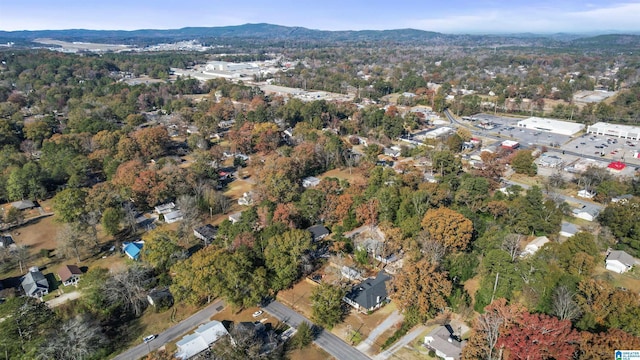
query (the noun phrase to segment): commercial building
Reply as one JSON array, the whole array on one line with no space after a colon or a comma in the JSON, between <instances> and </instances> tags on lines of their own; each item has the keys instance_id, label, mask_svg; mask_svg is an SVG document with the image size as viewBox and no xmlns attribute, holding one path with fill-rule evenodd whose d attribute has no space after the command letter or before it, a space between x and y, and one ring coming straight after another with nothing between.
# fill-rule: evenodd
<instances>
[{"instance_id":1,"label":"commercial building","mask_svg":"<svg viewBox=\"0 0 640 360\"><path fill-rule=\"evenodd\" d=\"M598 135L609 136L636 140L640 140L640 127L625 125L614 124L610 124L605 122L598 122L597 124L591 125L587 128L587 132Z\"/></svg>"},{"instance_id":2,"label":"commercial building","mask_svg":"<svg viewBox=\"0 0 640 360\"><path fill-rule=\"evenodd\" d=\"M572 136L585 128L584 124L581 124L570 122L538 117L531 117L520 121L516 124L519 127L536 130L569 136Z\"/></svg>"},{"instance_id":3,"label":"commercial building","mask_svg":"<svg viewBox=\"0 0 640 360\"><path fill-rule=\"evenodd\" d=\"M508 149L513 150L517 149L520 145L517 141L510 140L506 140L501 143L501 147L504 148Z\"/></svg>"}]
</instances>

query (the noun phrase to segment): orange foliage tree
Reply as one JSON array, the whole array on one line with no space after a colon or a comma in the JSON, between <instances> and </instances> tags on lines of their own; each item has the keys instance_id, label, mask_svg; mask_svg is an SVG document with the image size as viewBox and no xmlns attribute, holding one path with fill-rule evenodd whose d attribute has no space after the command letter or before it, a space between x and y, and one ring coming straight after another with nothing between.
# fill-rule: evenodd
<instances>
[{"instance_id":1,"label":"orange foliage tree","mask_svg":"<svg viewBox=\"0 0 640 360\"><path fill-rule=\"evenodd\" d=\"M462 250L467 247L472 237L473 231L473 225L472 221L456 211L446 208L439 208L437 209L431 209L427 211L422 221L423 229L427 231L431 239L441 243L449 250Z\"/></svg>"}]
</instances>

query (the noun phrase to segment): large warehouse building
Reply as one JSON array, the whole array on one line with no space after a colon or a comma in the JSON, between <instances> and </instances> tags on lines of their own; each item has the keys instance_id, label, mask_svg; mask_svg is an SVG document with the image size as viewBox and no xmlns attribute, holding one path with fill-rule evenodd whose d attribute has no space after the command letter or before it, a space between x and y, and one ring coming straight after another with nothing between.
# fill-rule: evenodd
<instances>
[{"instance_id":1,"label":"large warehouse building","mask_svg":"<svg viewBox=\"0 0 640 360\"><path fill-rule=\"evenodd\" d=\"M531 117L518 122L516 126L520 127L559 134L561 135L572 136L585 128L584 124L556 120L552 119L536 117Z\"/></svg>"},{"instance_id":2,"label":"large warehouse building","mask_svg":"<svg viewBox=\"0 0 640 360\"><path fill-rule=\"evenodd\" d=\"M640 140L640 127L631 126L625 125L611 124L603 122L599 122L593 125L592 125L587 128L587 132L599 135L609 136L636 140Z\"/></svg>"}]
</instances>

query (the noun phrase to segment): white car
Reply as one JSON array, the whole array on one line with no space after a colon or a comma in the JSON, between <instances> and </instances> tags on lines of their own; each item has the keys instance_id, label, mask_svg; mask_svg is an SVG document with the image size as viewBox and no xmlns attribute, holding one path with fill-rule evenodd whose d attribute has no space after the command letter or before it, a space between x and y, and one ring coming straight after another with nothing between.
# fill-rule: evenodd
<instances>
[{"instance_id":1,"label":"white car","mask_svg":"<svg viewBox=\"0 0 640 360\"><path fill-rule=\"evenodd\" d=\"M255 318L256 318L262 315L263 314L263 310L259 310L255 312L254 312L252 316Z\"/></svg>"},{"instance_id":2,"label":"white car","mask_svg":"<svg viewBox=\"0 0 640 360\"><path fill-rule=\"evenodd\" d=\"M156 335L149 335L145 337L144 336L143 341L145 343L147 343L151 341L156 338Z\"/></svg>"}]
</instances>

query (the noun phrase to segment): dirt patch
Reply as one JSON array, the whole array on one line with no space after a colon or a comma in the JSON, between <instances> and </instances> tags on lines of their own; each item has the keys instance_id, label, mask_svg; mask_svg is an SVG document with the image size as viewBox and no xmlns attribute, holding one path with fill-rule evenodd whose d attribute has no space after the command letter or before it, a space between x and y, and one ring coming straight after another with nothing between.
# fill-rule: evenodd
<instances>
[{"instance_id":1,"label":"dirt patch","mask_svg":"<svg viewBox=\"0 0 640 360\"><path fill-rule=\"evenodd\" d=\"M480 286L480 280L481 278L479 274L475 277L467 280L464 284L464 288L470 296L473 304L475 303L475 295Z\"/></svg>"},{"instance_id":2,"label":"dirt patch","mask_svg":"<svg viewBox=\"0 0 640 360\"><path fill-rule=\"evenodd\" d=\"M236 200L242 196L246 192L251 191L253 187L252 183L248 181L240 179L237 179L228 184L228 190L224 194L231 199Z\"/></svg>"},{"instance_id":3,"label":"dirt patch","mask_svg":"<svg viewBox=\"0 0 640 360\"><path fill-rule=\"evenodd\" d=\"M13 229L11 232L15 242L19 245L27 245L31 253L36 253L43 249L54 250L56 246L55 236L61 224L55 222L53 216L44 217L30 221L28 225Z\"/></svg>"},{"instance_id":4,"label":"dirt patch","mask_svg":"<svg viewBox=\"0 0 640 360\"><path fill-rule=\"evenodd\" d=\"M292 360L322 360L331 359L332 357L327 353L323 350L314 345L312 345L300 350L295 350L288 353L288 358Z\"/></svg>"},{"instance_id":5,"label":"dirt patch","mask_svg":"<svg viewBox=\"0 0 640 360\"><path fill-rule=\"evenodd\" d=\"M347 169L334 169L326 172L318 177L323 178L330 177L347 180L351 184L359 182L360 183L364 183L367 181L363 175L358 169L354 167L350 171L347 167Z\"/></svg>"},{"instance_id":6,"label":"dirt patch","mask_svg":"<svg viewBox=\"0 0 640 360\"><path fill-rule=\"evenodd\" d=\"M313 290L317 285L311 281L303 280L296 284L293 288L278 292L277 299L308 318L311 318L312 312L310 297Z\"/></svg>"},{"instance_id":7,"label":"dirt patch","mask_svg":"<svg viewBox=\"0 0 640 360\"><path fill-rule=\"evenodd\" d=\"M374 329L388 317L391 313L397 309L394 303L390 303L370 314L364 314L352 309L349 314L342 323L334 327L331 332L348 343L352 344L352 336L354 331L358 331L363 335L362 340L366 339L373 329ZM378 338L372 348L377 351L381 343Z\"/></svg>"}]
</instances>

